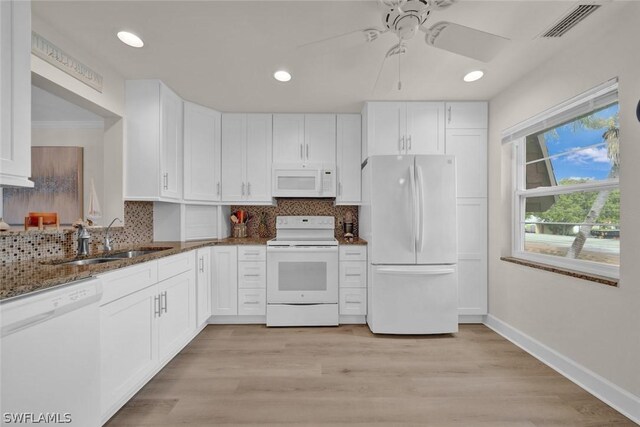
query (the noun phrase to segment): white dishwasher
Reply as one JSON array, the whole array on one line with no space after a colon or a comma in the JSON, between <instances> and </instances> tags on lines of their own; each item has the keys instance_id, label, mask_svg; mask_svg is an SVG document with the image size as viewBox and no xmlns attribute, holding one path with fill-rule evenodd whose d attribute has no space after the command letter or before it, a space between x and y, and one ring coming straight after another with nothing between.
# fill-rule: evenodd
<instances>
[{"instance_id":1,"label":"white dishwasher","mask_svg":"<svg viewBox=\"0 0 640 427\"><path fill-rule=\"evenodd\" d=\"M102 294L101 280L94 278L36 293L0 301L0 323L1 327L0 352L0 412L2 425L31 425L60 424L86 427L99 425L100 359L99 318L98 304Z\"/></svg>"}]
</instances>

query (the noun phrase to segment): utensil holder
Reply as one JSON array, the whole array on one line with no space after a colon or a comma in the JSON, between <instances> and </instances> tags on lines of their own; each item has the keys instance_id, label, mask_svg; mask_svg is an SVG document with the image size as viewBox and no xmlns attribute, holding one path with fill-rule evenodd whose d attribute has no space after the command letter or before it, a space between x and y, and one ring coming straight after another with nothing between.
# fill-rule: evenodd
<instances>
[{"instance_id":1,"label":"utensil holder","mask_svg":"<svg viewBox=\"0 0 640 427\"><path fill-rule=\"evenodd\" d=\"M234 238L246 238L247 236L247 231L246 224L242 223L240 224L235 224L234 223L232 232Z\"/></svg>"}]
</instances>

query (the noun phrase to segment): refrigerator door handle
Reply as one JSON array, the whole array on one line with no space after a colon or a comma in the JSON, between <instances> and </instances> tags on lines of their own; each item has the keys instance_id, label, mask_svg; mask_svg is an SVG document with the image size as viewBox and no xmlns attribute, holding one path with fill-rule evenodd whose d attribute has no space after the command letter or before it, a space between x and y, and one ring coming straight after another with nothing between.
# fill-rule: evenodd
<instances>
[{"instance_id":1,"label":"refrigerator door handle","mask_svg":"<svg viewBox=\"0 0 640 427\"><path fill-rule=\"evenodd\" d=\"M417 252L422 252L423 248L424 238L425 207L424 192L424 178L422 168L421 166L417 166L416 187L418 196L417 201L419 209L418 212L417 231L418 235L417 244Z\"/></svg>"},{"instance_id":2,"label":"refrigerator door handle","mask_svg":"<svg viewBox=\"0 0 640 427\"><path fill-rule=\"evenodd\" d=\"M411 219L412 231L411 235L412 241L412 246L415 253L417 244L418 220L418 202L416 196L416 179L415 166L411 165L409 168L410 178L409 176L410 185L412 217Z\"/></svg>"},{"instance_id":3,"label":"refrigerator door handle","mask_svg":"<svg viewBox=\"0 0 640 427\"><path fill-rule=\"evenodd\" d=\"M421 269L411 268L413 269L408 269L401 267L379 267L375 269L376 273L384 274L403 275L440 275L451 274L455 273L455 268L446 268L446 267L434 269L433 267Z\"/></svg>"}]
</instances>

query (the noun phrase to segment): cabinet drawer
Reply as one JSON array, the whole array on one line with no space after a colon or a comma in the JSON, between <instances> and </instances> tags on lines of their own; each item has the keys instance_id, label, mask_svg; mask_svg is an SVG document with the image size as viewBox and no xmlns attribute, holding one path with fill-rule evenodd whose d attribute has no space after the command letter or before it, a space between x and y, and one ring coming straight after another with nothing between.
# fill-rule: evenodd
<instances>
[{"instance_id":1,"label":"cabinet drawer","mask_svg":"<svg viewBox=\"0 0 640 427\"><path fill-rule=\"evenodd\" d=\"M109 272L98 276L103 280L103 295L100 304L101 306L155 284L158 282L158 263L156 260L147 262Z\"/></svg>"},{"instance_id":2,"label":"cabinet drawer","mask_svg":"<svg viewBox=\"0 0 640 427\"><path fill-rule=\"evenodd\" d=\"M340 288L340 308L339 306L340 315L367 315L367 303L366 298L367 292L365 288Z\"/></svg>"},{"instance_id":3,"label":"cabinet drawer","mask_svg":"<svg viewBox=\"0 0 640 427\"><path fill-rule=\"evenodd\" d=\"M266 246L238 246L238 261L266 261Z\"/></svg>"},{"instance_id":4,"label":"cabinet drawer","mask_svg":"<svg viewBox=\"0 0 640 427\"><path fill-rule=\"evenodd\" d=\"M364 261L341 261L339 267L340 273L339 286L342 287L361 288L365 288L367 281L366 282L367 275L366 271L367 263Z\"/></svg>"},{"instance_id":5,"label":"cabinet drawer","mask_svg":"<svg viewBox=\"0 0 640 427\"><path fill-rule=\"evenodd\" d=\"M238 286L240 289L245 288L253 289L258 288L266 288L266 262L262 261L250 262L247 261L238 263Z\"/></svg>"},{"instance_id":6,"label":"cabinet drawer","mask_svg":"<svg viewBox=\"0 0 640 427\"><path fill-rule=\"evenodd\" d=\"M158 261L158 281L161 281L192 269L195 267L195 251L191 251L163 258Z\"/></svg>"},{"instance_id":7,"label":"cabinet drawer","mask_svg":"<svg viewBox=\"0 0 640 427\"><path fill-rule=\"evenodd\" d=\"M238 315L266 315L266 289L238 289Z\"/></svg>"},{"instance_id":8,"label":"cabinet drawer","mask_svg":"<svg viewBox=\"0 0 640 427\"><path fill-rule=\"evenodd\" d=\"M363 245L359 246L344 245L339 247L340 253L339 257L340 261L366 261L366 249L367 247Z\"/></svg>"}]
</instances>

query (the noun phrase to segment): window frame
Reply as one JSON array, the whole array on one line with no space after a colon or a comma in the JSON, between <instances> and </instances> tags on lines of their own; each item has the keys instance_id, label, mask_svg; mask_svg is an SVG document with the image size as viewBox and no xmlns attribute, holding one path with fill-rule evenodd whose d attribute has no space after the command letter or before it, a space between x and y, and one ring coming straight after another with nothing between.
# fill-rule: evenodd
<instances>
[{"instance_id":1,"label":"window frame","mask_svg":"<svg viewBox=\"0 0 640 427\"><path fill-rule=\"evenodd\" d=\"M526 211L525 203L527 197L543 196L565 194L577 192L590 192L610 189L619 190L619 178L609 179L570 185L539 187L526 190L526 136L541 130L535 128L532 124L547 123L557 121L557 116L561 114L564 121L576 119L585 114L584 103L588 104L592 113L599 108L593 104L594 94L598 88L598 96L602 96L602 85L561 105L508 130L503 133L503 142L512 143L512 219L512 257L565 269L617 279L620 277L620 267L592 261L566 258L558 256L528 252L524 250L525 230L522 226L525 219ZM607 84L605 92L607 96L615 95L615 103L619 103L617 92L617 80ZM580 104L582 108L576 108L573 117L567 115L565 106L569 103Z\"/></svg>"}]
</instances>

